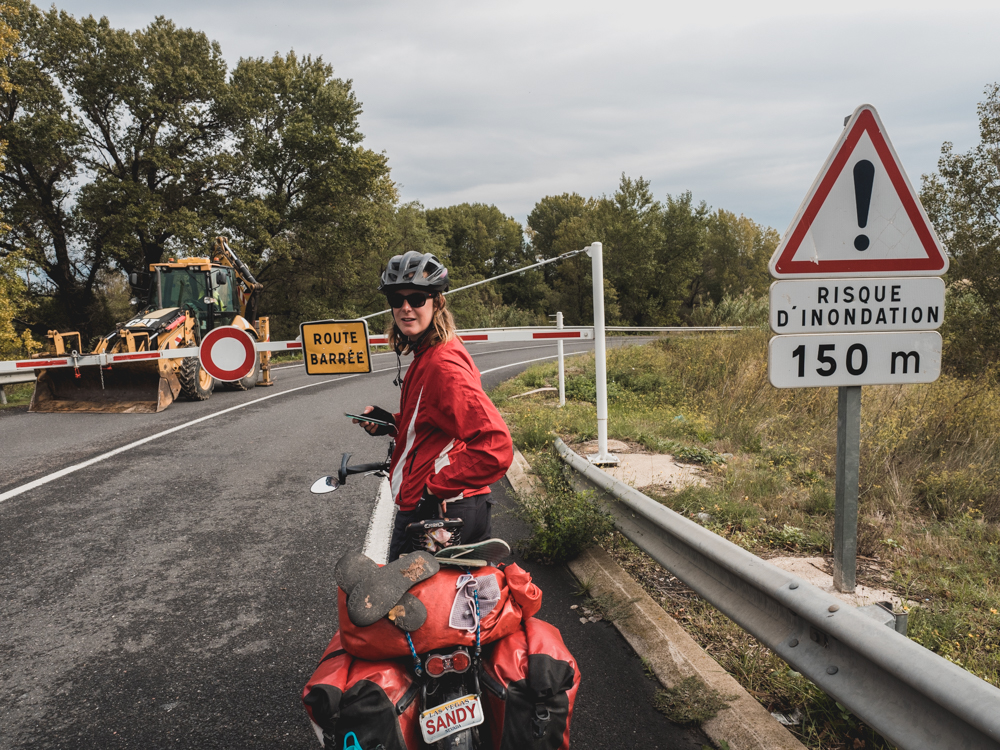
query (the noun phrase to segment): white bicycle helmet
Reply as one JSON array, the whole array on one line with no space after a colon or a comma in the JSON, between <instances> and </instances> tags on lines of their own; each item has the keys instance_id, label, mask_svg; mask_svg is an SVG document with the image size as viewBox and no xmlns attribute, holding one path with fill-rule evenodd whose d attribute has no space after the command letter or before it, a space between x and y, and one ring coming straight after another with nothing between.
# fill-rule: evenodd
<instances>
[{"instance_id":1,"label":"white bicycle helmet","mask_svg":"<svg viewBox=\"0 0 1000 750\"><path fill-rule=\"evenodd\" d=\"M422 254L416 251L409 251L404 254L395 256L389 261L381 276L379 291L387 294L404 289L414 289L431 292L440 293L448 290L449 281L447 268L431 253Z\"/></svg>"}]
</instances>

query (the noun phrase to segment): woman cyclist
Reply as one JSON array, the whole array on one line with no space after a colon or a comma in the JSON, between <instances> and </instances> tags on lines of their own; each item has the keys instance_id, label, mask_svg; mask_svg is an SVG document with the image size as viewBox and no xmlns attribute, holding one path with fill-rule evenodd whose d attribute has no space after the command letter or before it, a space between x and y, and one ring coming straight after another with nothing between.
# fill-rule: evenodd
<instances>
[{"instance_id":1,"label":"woman cyclist","mask_svg":"<svg viewBox=\"0 0 1000 750\"><path fill-rule=\"evenodd\" d=\"M393 319L388 331L388 343L398 355L413 354L413 361L403 381L399 412L394 414L370 405L361 412L390 423L388 428L369 422L359 422L372 435L394 434L397 440L390 468L391 491L397 510L387 561L396 560L404 550L406 525L415 521L440 516L463 519L459 542L466 544L491 538L491 499L489 485L503 477L512 461L512 441L507 426L481 387L480 373L457 336L454 321L442 293L448 289L448 271L434 255L411 251L391 259L382 275L379 290L387 296Z\"/></svg>"}]
</instances>

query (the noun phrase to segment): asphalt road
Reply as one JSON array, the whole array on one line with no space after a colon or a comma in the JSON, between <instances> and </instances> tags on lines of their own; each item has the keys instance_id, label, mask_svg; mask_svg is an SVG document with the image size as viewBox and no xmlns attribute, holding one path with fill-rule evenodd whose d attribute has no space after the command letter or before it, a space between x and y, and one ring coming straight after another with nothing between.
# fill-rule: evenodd
<instances>
[{"instance_id":1,"label":"asphalt road","mask_svg":"<svg viewBox=\"0 0 1000 750\"><path fill-rule=\"evenodd\" d=\"M372 375L316 378L295 367L276 370L277 386L248 392L217 392L207 403L176 403L160 415L29 414L19 410L0 413L0 748L317 748L298 698L337 624L333 565L344 552L362 548L378 488L376 479L356 479L329 496L309 494L312 480L337 468L341 451L353 451L355 463L382 459L389 439L368 437L342 414L373 402L391 409L398 401L394 355L375 355ZM572 580L566 568L526 565L546 593L541 616L560 627L584 674L572 731L574 748L699 748L705 740L701 734L675 729L649 706L656 686L643 675L641 664L615 630L604 622L582 626L572 609ZM488 388L517 373L530 361L554 356L555 345L469 345ZM501 486L496 529L512 541L524 531L511 513L500 510L511 502ZM566 344L567 353L587 350L592 343Z\"/></svg>"}]
</instances>

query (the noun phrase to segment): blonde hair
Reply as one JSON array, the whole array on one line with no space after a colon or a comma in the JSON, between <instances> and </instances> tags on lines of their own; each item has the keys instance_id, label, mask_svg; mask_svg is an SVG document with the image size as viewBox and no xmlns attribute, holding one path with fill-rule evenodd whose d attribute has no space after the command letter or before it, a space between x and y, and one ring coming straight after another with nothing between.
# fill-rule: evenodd
<instances>
[{"instance_id":1,"label":"blonde hair","mask_svg":"<svg viewBox=\"0 0 1000 750\"><path fill-rule=\"evenodd\" d=\"M433 346L450 341L456 337L457 333L453 317L447 306L446 300L443 294L436 293L433 298L434 314L430 324L423 334L416 341L412 341L400 331L396 324L394 316L390 313L390 322L386 332L389 346L398 354L409 354L415 351L418 346Z\"/></svg>"}]
</instances>

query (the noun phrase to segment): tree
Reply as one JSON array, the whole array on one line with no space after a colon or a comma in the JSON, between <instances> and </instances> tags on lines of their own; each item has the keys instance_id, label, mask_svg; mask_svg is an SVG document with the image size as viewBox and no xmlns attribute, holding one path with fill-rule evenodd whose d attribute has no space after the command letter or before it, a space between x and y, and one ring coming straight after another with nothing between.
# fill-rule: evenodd
<instances>
[{"instance_id":1,"label":"tree","mask_svg":"<svg viewBox=\"0 0 1000 750\"><path fill-rule=\"evenodd\" d=\"M688 191L676 197L668 195L663 220L664 245L659 257L659 267L664 275L663 286L659 302L662 308L664 325L675 325L682 322L686 313L696 296L692 290L696 287L696 280L700 272L706 251L708 206L703 202L694 206L692 194Z\"/></svg>"},{"instance_id":2,"label":"tree","mask_svg":"<svg viewBox=\"0 0 1000 750\"><path fill-rule=\"evenodd\" d=\"M564 193L558 196L547 196L538 201L527 219L528 231L535 254L541 258L550 258L558 254L553 249L559 229L565 222L575 217L582 217L593 209L593 200L585 199L577 193Z\"/></svg>"},{"instance_id":3,"label":"tree","mask_svg":"<svg viewBox=\"0 0 1000 750\"><path fill-rule=\"evenodd\" d=\"M415 251L421 253L431 253L442 259L448 257L442 236L431 231L428 225L425 209L419 202L414 201L398 206L395 210L386 253L389 257Z\"/></svg>"},{"instance_id":4,"label":"tree","mask_svg":"<svg viewBox=\"0 0 1000 750\"><path fill-rule=\"evenodd\" d=\"M222 147L227 134L226 123L219 118L216 104L226 84L226 68L219 47L200 32L179 28L160 16L144 30L134 32L112 29L106 18L77 20L56 8L44 13L25 0L11 0L17 11L20 53L9 71L16 90L5 94L0 119L0 135L9 141L8 159L0 179L4 188L2 205L14 229L0 244L4 252L19 250L56 287L52 322L71 325L77 313L93 306L99 271L113 266L132 272L163 260L165 256L202 243L217 223L227 176L227 157Z\"/></svg>"},{"instance_id":5,"label":"tree","mask_svg":"<svg viewBox=\"0 0 1000 750\"><path fill-rule=\"evenodd\" d=\"M579 254L555 264L548 307L564 313L564 319L567 325L593 325L593 286L591 258L585 254ZM603 241L597 213L599 202L591 200L587 212L580 216L572 216L562 222L556 232L552 246L554 256L584 248L596 241ZM608 267L605 255L604 305L606 322L618 322L621 317L616 289L607 274Z\"/></svg>"},{"instance_id":6,"label":"tree","mask_svg":"<svg viewBox=\"0 0 1000 750\"><path fill-rule=\"evenodd\" d=\"M447 257L443 259L448 265L453 287L502 274L533 262L532 247L525 242L522 225L511 217L505 215L494 205L466 203L448 207L426 210L427 225L443 242ZM494 295L499 292L500 298L491 300L490 304L516 305L526 310L540 311L545 292L541 273L527 272L482 289L478 294Z\"/></svg>"},{"instance_id":7,"label":"tree","mask_svg":"<svg viewBox=\"0 0 1000 750\"><path fill-rule=\"evenodd\" d=\"M691 194L687 192L678 198L668 196L665 205L654 199L649 182L641 177L634 180L623 174L618 190L610 199L604 198L597 202L591 222L593 237L604 242L605 274L617 291L621 318L629 325L679 325L682 305L688 299L691 281L698 273L704 249L706 205L693 206Z\"/></svg>"},{"instance_id":8,"label":"tree","mask_svg":"<svg viewBox=\"0 0 1000 750\"><path fill-rule=\"evenodd\" d=\"M564 193L558 196L546 196L537 203L528 217L526 233L529 237L534 256L538 259L550 258L589 245L592 240L584 240L580 247L567 247L567 241L575 242L580 230L591 225L585 218L591 216L596 204L593 199L585 199L577 193ZM589 267L578 257L542 267L542 272L545 282L551 289L545 306L564 312L567 321L579 322L584 315L592 315L586 301L575 297L575 291L587 282L580 275L585 274L589 280ZM577 220L572 233L573 239L568 241L567 230L573 220Z\"/></svg>"},{"instance_id":9,"label":"tree","mask_svg":"<svg viewBox=\"0 0 1000 750\"><path fill-rule=\"evenodd\" d=\"M289 334L304 318L352 316L377 304L377 275L393 232L395 193L386 156L363 147L358 119L361 109L349 82L338 78L322 59L289 55L241 60L229 76L219 46L200 32L179 28L162 17L135 33L112 28L106 19L76 19L55 9L42 13L27 0L9 0L17 5L20 55L9 68L16 90L5 92L0 120L0 136L10 140L10 157L0 177L2 207L14 229L0 244L0 253L21 252L54 292L43 316L50 326L80 328L86 339L118 308L119 284L107 274L137 271L173 256L206 254L214 234L226 233L265 288L259 310L278 315L278 331Z\"/></svg>"},{"instance_id":10,"label":"tree","mask_svg":"<svg viewBox=\"0 0 1000 750\"><path fill-rule=\"evenodd\" d=\"M575 193L565 193L558 196L547 196L538 202L528 217L528 232L535 255L539 257L553 257L583 248L596 241L605 242L605 228L602 221L606 216L607 198L584 198ZM581 254L544 267L544 276L549 288L543 310L563 312L565 322L570 325L587 325L593 322L593 295L590 257ZM608 276L606 261L605 286L605 316L607 321L616 321L621 317L615 287Z\"/></svg>"},{"instance_id":11,"label":"tree","mask_svg":"<svg viewBox=\"0 0 1000 750\"><path fill-rule=\"evenodd\" d=\"M19 256L12 255L0 256L0 359L17 359L33 353L39 348L28 329L18 333L14 320L30 306L27 283L17 274L27 266ZM17 11L7 6L0 4L0 58L4 63L0 70L0 91L5 97L14 93L14 88L9 79L8 71L14 60L15 48L18 37L17 33L4 19ZM0 166L3 161L6 143L0 140ZM0 235L9 230L0 214Z\"/></svg>"},{"instance_id":12,"label":"tree","mask_svg":"<svg viewBox=\"0 0 1000 750\"><path fill-rule=\"evenodd\" d=\"M428 227L441 237L447 250L451 268L460 276L473 277L480 275L492 276L512 270L527 260L530 256L524 241L522 225L514 219L505 215L494 205L468 203L443 208L431 209L426 212Z\"/></svg>"},{"instance_id":13,"label":"tree","mask_svg":"<svg viewBox=\"0 0 1000 750\"><path fill-rule=\"evenodd\" d=\"M965 310L969 315L952 315L950 306L943 333L950 344L945 360L960 371L973 372L1000 358L1000 84L987 86L985 100L978 105L980 143L965 153L956 153L951 142L943 144L937 174L924 175L921 199L951 258L949 300L961 300L955 311Z\"/></svg>"},{"instance_id":14,"label":"tree","mask_svg":"<svg viewBox=\"0 0 1000 750\"><path fill-rule=\"evenodd\" d=\"M753 298L759 298L767 294L771 281L767 263L781 239L774 229L760 225L745 216L738 216L726 210L720 209L704 219L704 248L699 267L691 281L689 295L684 305L684 315L689 315L698 305L709 303L718 304L726 297L733 297L746 294Z\"/></svg>"},{"instance_id":15,"label":"tree","mask_svg":"<svg viewBox=\"0 0 1000 750\"><path fill-rule=\"evenodd\" d=\"M364 148L358 118L362 110L349 82L335 77L333 68L318 58L289 55L240 60L234 70L222 109L233 126L236 141L233 185L223 218L266 290L261 305L279 317L279 330L291 329L303 320L357 315L379 304L376 282L396 225L394 206L397 196L385 155Z\"/></svg>"},{"instance_id":16,"label":"tree","mask_svg":"<svg viewBox=\"0 0 1000 750\"><path fill-rule=\"evenodd\" d=\"M17 274L27 266L21 259L14 255L0 258L0 360L20 359L36 351L40 348L34 340L30 331L22 326L20 332L15 324L17 317L30 307L27 283Z\"/></svg>"},{"instance_id":17,"label":"tree","mask_svg":"<svg viewBox=\"0 0 1000 750\"><path fill-rule=\"evenodd\" d=\"M664 276L656 261L657 250L663 245L661 214L662 205L653 197L649 181L641 177L631 180L623 172L618 189L612 197L598 202L592 222L595 238L602 241L606 278L616 290L629 290L620 300L621 316L634 325L654 325L660 322L657 290L663 285Z\"/></svg>"},{"instance_id":18,"label":"tree","mask_svg":"<svg viewBox=\"0 0 1000 750\"><path fill-rule=\"evenodd\" d=\"M9 68L13 61L13 56L18 36L17 32L3 19L12 15L16 15L16 10L6 5L0 4L0 60L3 60L3 64L0 68L0 94L10 94L14 90L9 78ZM0 163L2 161L6 143L0 140Z\"/></svg>"},{"instance_id":19,"label":"tree","mask_svg":"<svg viewBox=\"0 0 1000 750\"><path fill-rule=\"evenodd\" d=\"M8 6L0 4L0 60L4 61L0 69L0 94L6 96L13 93L14 88L9 78L9 70L14 60L15 47L18 37L17 32L3 19L13 14L16 15L16 11ZM6 141L0 140L0 168L2 168L6 145ZM9 226L3 223L3 217L0 213L0 234L9 230Z\"/></svg>"}]
</instances>

